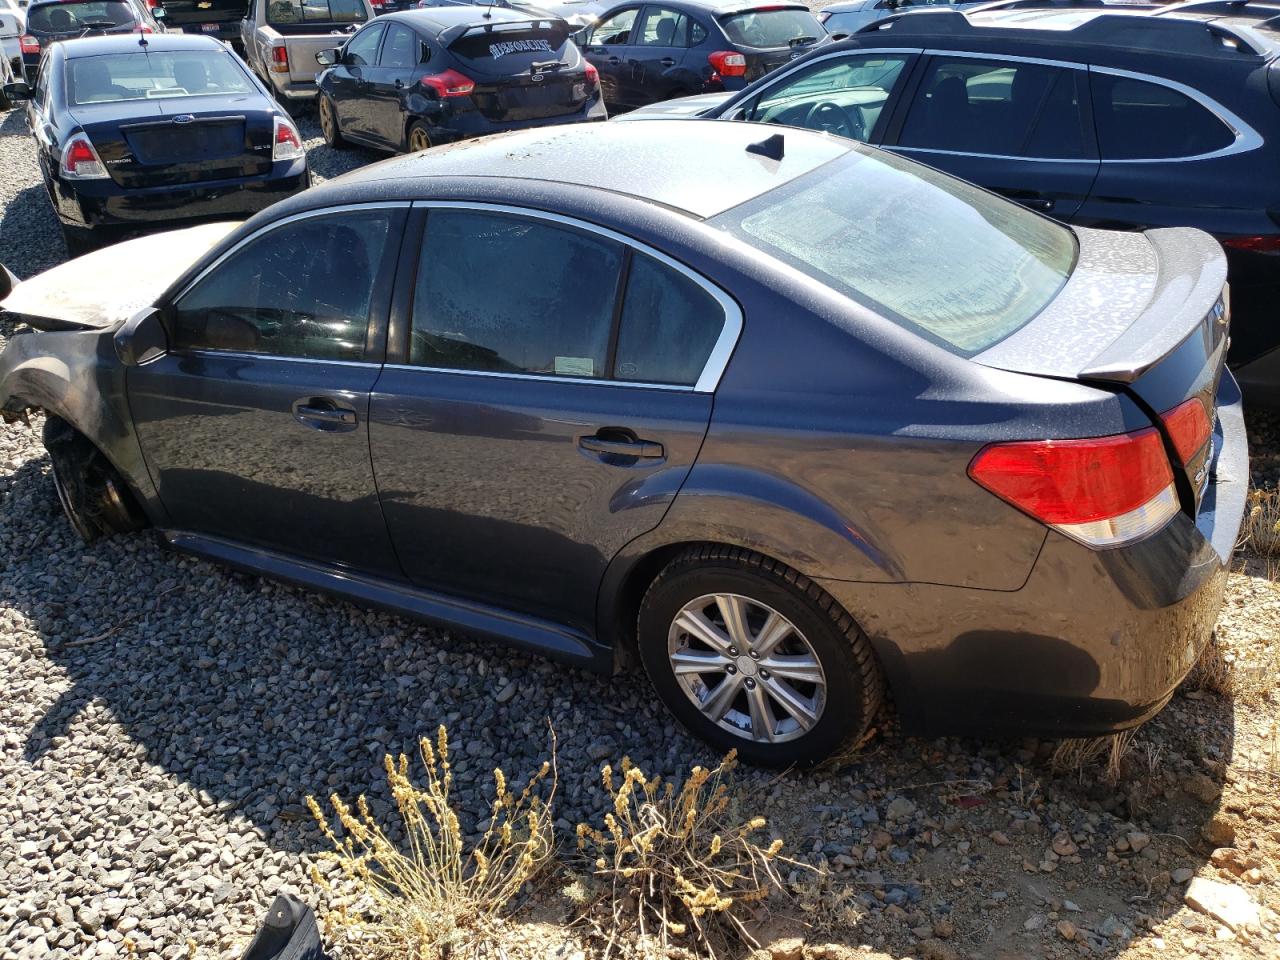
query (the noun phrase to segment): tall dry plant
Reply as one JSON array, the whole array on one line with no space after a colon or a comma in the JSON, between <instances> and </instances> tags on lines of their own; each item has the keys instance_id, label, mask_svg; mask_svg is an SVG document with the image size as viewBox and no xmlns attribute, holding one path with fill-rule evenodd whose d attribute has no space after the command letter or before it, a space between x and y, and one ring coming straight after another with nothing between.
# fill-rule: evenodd
<instances>
[{"instance_id":1,"label":"tall dry plant","mask_svg":"<svg viewBox=\"0 0 1280 960\"><path fill-rule=\"evenodd\" d=\"M494 798L488 810L488 824L479 842L467 848L450 796L453 780L446 727L440 726L435 744L424 736L419 745L426 780L422 789L411 780L408 757L385 757L386 774L404 829L404 847L395 845L376 822L363 795L357 798L354 812L336 793L329 799L344 835L338 836L315 798L307 796L307 804L333 849L321 855L337 864L356 890L355 909L339 908L326 916L327 928L361 960L454 960L491 953L488 948L501 941L511 901L536 874L553 853L553 831L549 808L557 785L552 737L552 761L544 762L519 793L511 793L502 769L494 769ZM325 889L333 889L314 869L312 878Z\"/></svg>"},{"instance_id":2,"label":"tall dry plant","mask_svg":"<svg viewBox=\"0 0 1280 960\"><path fill-rule=\"evenodd\" d=\"M656 776L650 779L625 757L618 778L610 765L603 767L600 778L613 803L599 827L584 823L577 825L578 849L590 858L597 896L586 917L607 940L606 956L623 936L657 942L664 951L672 938L683 939L681 945L714 955L722 948L738 944L755 946L745 923L774 889L783 888L775 865L783 840L767 841L764 817L743 817L725 780L737 764L733 752L711 771L696 765L680 788ZM609 912L600 920L600 908Z\"/></svg>"}]
</instances>

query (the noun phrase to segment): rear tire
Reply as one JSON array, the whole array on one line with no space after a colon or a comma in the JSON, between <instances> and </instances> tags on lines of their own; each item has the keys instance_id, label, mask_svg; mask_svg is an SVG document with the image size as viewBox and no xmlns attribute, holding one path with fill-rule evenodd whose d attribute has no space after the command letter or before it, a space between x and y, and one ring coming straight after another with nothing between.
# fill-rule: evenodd
<instances>
[{"instance_id":1,"label":"rear tire","mask_svg":"<svg viewBox=\"0 0 1280 960\"><path fill-rule=\"evenodd\" d=\"M93 251L98 248L98 243L89 231L82 228L73 227L63 224L61 228L68 256L73 259Z\"/></svg>"},{"instance_id":2,"label":"rear tire","mask_svg":"<svg viewBox=\"0 0 1280 960\"><path fill-rule=\"evenodd\" d=\"M406 135L406 152L414 153L431 148L432 144L427 125L422 121L415 121L409 125Z\"/></svg>"},{"instance_id":3,"label":"rear tire","mask_svg":"<svg viewBox=\"0 0 1280 960\"><path fill-rule=\"evenodd\" d=\"M55 488L65 515L75 531L87 545L101 536L135 531L145 526L145 517L119 474L102 453L70 424L58 417L50 415L46 420L42 439L52 463Z\"/></svg>"},{"instance_id":4,"label":"rear tire","mask_svg":"<svg viewBox=\"0 0 1280 960\"><path fill-rule=\"evenodd\" d=\"M337 150L346 149L349 145L341 133L336 108L331 99L321 92L317 97L317 104L319 123L326 146Z\"/></svg>"},{"instance_id":5,"label":"rear tire","mask_svg":"<svg viewBox=\"0 0 1280 960\"><path fill-rule=\"evenodd\" d=\"M638 621L639 654L661 700L693 734L723 750L735 749L745 761L766 767L807 766L846 755L860 744L881 707L886 686L867 637L832 597L809 579L777 561L738 547L706 546L689 549L672 561L652 583L642 601Z\"/></svg>"}]
</instances>

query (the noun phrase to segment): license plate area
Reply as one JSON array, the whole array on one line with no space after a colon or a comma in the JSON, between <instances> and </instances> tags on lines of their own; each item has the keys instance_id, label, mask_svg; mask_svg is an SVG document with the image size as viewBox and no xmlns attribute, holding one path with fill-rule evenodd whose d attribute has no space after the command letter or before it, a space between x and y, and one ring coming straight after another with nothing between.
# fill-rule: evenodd
<instances>
[{"instance_id":1,"label":"license plate area","mask_svg":"<svg viewBox=\"0 0 1280 960\"><path fill-rule=\"evenodd\" d=\"M206 23L201 25L201 32L217 34L220 30L220 24L214 23Z\"/></svg>"}]
</instances>

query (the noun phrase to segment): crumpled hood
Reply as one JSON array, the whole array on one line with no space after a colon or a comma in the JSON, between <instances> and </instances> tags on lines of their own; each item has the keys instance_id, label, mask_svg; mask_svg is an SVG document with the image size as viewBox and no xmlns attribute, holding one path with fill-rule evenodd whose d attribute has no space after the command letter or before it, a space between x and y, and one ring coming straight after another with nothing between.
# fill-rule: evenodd
<instances>
[{"instance_id":1,"label":"crumpled hood","mask_svg":"<svg viewBox=\"0 0 1280 960\"><path fill-rule=\"evenodd\" d=\"M236 222L219 222L141 237L106 247L48 270L18 284L0 304L0 310L18 316L33 327L46 330L110 328L153 302L196 260L240 224Z\"/></svg>"}]
</instances>

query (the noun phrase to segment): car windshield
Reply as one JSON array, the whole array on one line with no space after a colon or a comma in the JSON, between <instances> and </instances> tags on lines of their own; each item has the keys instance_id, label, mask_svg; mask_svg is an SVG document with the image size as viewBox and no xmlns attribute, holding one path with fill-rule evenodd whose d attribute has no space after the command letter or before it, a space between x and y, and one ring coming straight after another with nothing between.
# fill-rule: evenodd
<instances>
[{"instance_id":1,"label":"car windshield","mask_svg":"<svg viewBox=\"0 0 1280 960\"><path fill-rule=\"evenodd\" d=\"M267 7L267 19L269 24L324 23L364 23L367 18L364 4L359 0L269 0Z\"/></svg>"},{"instance_id":2,"label":"car windshield","mask_svg":"<svg viewBox=\"0 0 1280 960\"><path fill-rule=\"evenodd\" d=\"M144 99L245 94L253 93L255 89L247 74L237 66L230 54L219 51L189 51L115 54L71 59L67 61L68 101L74 105Z\"/></svg>"},{"instance_id":3,"label":"car windshield","mask_svg":"<svg viewBox=\"0 0 1280 960\"><path fill-rule=\"evenodd\" d=\"M62 2L32 6L27 13L27 30L34 33L60 33L132 25L138 21L130 4L124 0L95 0L95 2Z\"/></svg>"},{"instance_id":4,"label":"car windshield","mask_svg":"<svg viewBox=\"0 0 1280 960\"><path fill-rule=\"evenodd\" d=\"M779 189L762 195L709 221L865 306L960 356L972 356L1004 339L1032 319L1056 296L1074 267L1077 246L1069 229L969 184L892 154L861 147Z\"/></svg>"},{"instance_id":5,"label":"car windshield","mask_svg":"<svg viewBox=\"0 0 1280 960\"><path fill-rule=\"evenodd\" d=\"M817 40L826 35L826 30L811 13L802 9L773 8L744 11L719 18L720 24L730 41L736 44L753 47L786 47L794 40L808 39Z\"/></svg>"}]
</instances>

